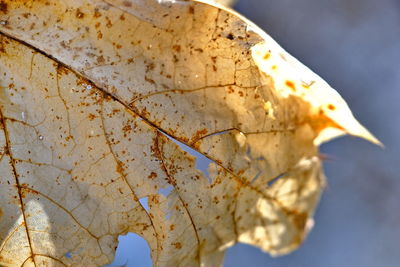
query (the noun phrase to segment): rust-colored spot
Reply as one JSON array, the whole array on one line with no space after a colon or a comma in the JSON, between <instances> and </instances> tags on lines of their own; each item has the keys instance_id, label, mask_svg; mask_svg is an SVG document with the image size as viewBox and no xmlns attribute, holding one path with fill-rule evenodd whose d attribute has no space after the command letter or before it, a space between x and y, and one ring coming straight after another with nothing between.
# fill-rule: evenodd
<instances>
[{"instance_id":1,"label":"rust-colored spot","mask_svg":"<svg viewBox=\"0 0 400 267\"><path fill-rule=\"evenodd\" d=\"M196 131L196 133L192 136L192 140L195 141L199 139L205 135L206 135L208 131L205 127L204 129Z\"/></svg>"},{"instance_id":2,"label":"rust-colored spot","mask_svg":"<svg viewBox=\"0 0 400 267\"><path fill-rule=\"evenodd\" d=\"M181 50L181 46L179 45L174 45L172 48L177 52L179 53Z\"/></svg>"},{"instance_id":3,"label":"rust-colored spot","mask_svg":"<svg viewBox=\"0 0 400 267\"><path fill-rule=\"evenodd\" d=\"M105 63L105 60L103 56L101 55L102 56L98 56L97 59L97 63L101 64Z\"/></svg>"},{"instance_id":4,"label":"rust-colored spot","mask_svg":"<svg viewBox=\"0 0 400 267\"><path fill-rule=\"evenodd\" d=\"M270 58L271 54L271 52L269 51L264 55L263 59L266 60L268 60Z\"/></svg>"},{"instance_id":5,"label":"rust-colored spot","mask_svg":"<svg viewBox=\"0 0 400 267\"><path fill-rule=\"evenodd\" d=\"M120 17L120 20L124 21L125 19L125 17L123 13Z\"/></svg>"},{"instance_id":6,"label":"rust-colored spot","mask_svg":"<svg viewBox=\"0 0 400 267\"><path fill-rule=\"evenodd\" d=\"M131 125L125 125L122 129L125 134L129 133L132 129Z\"/></svg>"},{"instance_id":7,"label":"rust-colored spot","mask_svg":"<svg viewBox=\"0 0 400 267\"><path fill-rule=\"evenodd\" d=\"M131 7L132 5L133 4L129 1L124 1L123 4L125 7Z\"/></svg>"},{"instance_id":8,"label":"rust-colored spot","mask_svg":"<svg viewBox=\"0 0 400 267\"><path fill-rule=\"evenodd\" d=\"M93 121L96 117L97 116L91 113L88 115L88 119L91 121Z\"/></svg>"},{"instance_id":9,"label":"rust-colored spot","mask_svg":"<svg viewBox=\"0 0 400 267\"><path fill-rule=\"evenodd\" d=\"M194 14L194 7L192 6L190 6L188 11L190 14Z\"/></svg>"},{"instance_id":10,"label":"rust-colored spot","mask_svg":"<svg viewBox=\"0 0 400 267\"><path fill-rule=\"evenodd\" d=\"M152 84L155 84L155 81L152 79L146 76L145 77L145 81Z\"/></svg>"},{"instance_id":11,"label":"rust-colored spot","mask_svg":"<svg viewBox=\"0 0 400 267\"><path fill-rule=\"evenodd\" d=\"M150 71L154 70L155 66L155 64L154 63L150 63L146 65L146 73Z\"/></svg>"},{"instance_id":12,"label":"rust-colored spot","mask_svg":"<svg viewBox=\"0 0 400 267\"><path fill-rule=\"evenodd\" d=\"M75 14L77 18L82 19L83 18L85 14L82 12L81 12L79 8L76 10L76 14Z\"/></svg>"},{"instance_id":13,"label":"rust-colored spot","mask_svg":"<svg viewBox=\"0 0 400 267\"><path fill-rule=\"evenodd\" d=\"M287 87L288 85L289 89L290 87L293 92L297 91L296 90L295 84L291 81L286 81L285 85L286 84Z\"/></svg>"},{"instance_id":14,"label":"rust-colored spot","mask_svg":"<svg viewBox=\"0 0 400 267\"><path fill-rule=\"evenodd\" d=\"M1 208L0 209L0 219L3 215L3 212Z\"/></svg>"},{"instance_id":15,"label":"rust-colored spot","mask_svg":"<svg viewBox=\"0 0 400 267\"><path fill-rule=\"evenodd\" d=\"M83 77L78 77L76 83L79 85L85 85L85 86L89 84L89 83L90 82Z\"/></svg>"},{"instance_id":16,"label":"rust-colored spot","mask_svg":"<svg viewBox=\"0 0 400 267\"><path fill-rule=\"evenodd\" d=\"M170 231L173 231L175 229L175 225L173 224L171 224L170 227Z\"/></svg>"},{"instance_id":17,"label":"rust-colored spot","mask_svg":"<svg viewBox=\"0 0 400 267\"><path fill-rule=\"evenodd\" d=\"M99 12L98 8L96 8L93 15L96 19L97 18L101 17L101 13Z\"/></svg>"},{"instance_id":18,"label":"rust-colored spot","mask_svg":"<svg viewBox=\"0 0 400 267\"><path fill-rule=\"evenodd\" d=\"M334 105L330 104L329 103L328 108L329 110L334 111L336 108Z\"/></svg>"},{"instance_id":19,"label":"rust-colored spot","mask_svg":"<svg viewBox=\"0 0 400 267\"><path fill-rule=\"evenodd\" d=\"M150 196L149 197L149 206L151 206L151 203L158 204L160 203L159 199L159 195L152 195Z\"/></svg>"},{"instance_id":20,"label":"rust-colored spot","mask_svg":"<svg viewBox=\"0 0 400 267\"><path fill-rule=\"evenodd\" d=\"M175 246L176 249L181 249L182 248L182 244L179 242L175 242L177 243L171 243L171 245Z\"/></svg>"},{"instance_id":21,"label":"rust-colored spot","mask_svg":"<svg viewBox=\"0 0 400 267\"><path fill-rule=\"evenodd\" d=\"M107 21L106 26L107 28L111 28L113 25L111 21L107 16L106 18Z\"/></svg>"},{"instance_id":22,"label":"rust-colored spot","mask_svg":"<svg viewBox=\"0 0 400 267\"><path fill-rule=\"evenodd\" d=\"M59 64L57 66L57 74L60 75L64 75L68 74L69 70L63 66Z\"/></svg>"},{"instance_id":23,"label":"rust-colored spot","mask_svg":"<svg viewBox=\"0 0 400 267\"><path fill-rule=\"evenodd\" d=\"M5 49L4 43L2 37L0 40L0 51L1 53L5 53L6 52Z\"/></svg>"},{"instance_id":24,"label":"rust-colored spot","mask_svg":"<svg viewBox=\"0 0 400 267\"><path fill-rule=\"evenodd\" d=\"M0 12L5 13L5 15L8 11L8 4L3 1L1 1L0 4Z\"/></svg>"},{"instance_id":25,"label":"rust-colored spot","mask_svg":"<svg viewBox=\"0 0 400 267\"><path fill-rule=\"evenodd\" d=\"M124 172L124 170L123 163L119 161L117 164L116 169L116 170L118 173L123 174Z\"/></svg>"},{"instance_id":26,"label":"rust-colored spot","mask_svg":"<svg viewBox=\"0 0 400 267\"><path fill-rule=\"evenodd\" d=\"M152 171L148 177L150 179L155 179L157 177L157 173L153 172Z\"/></svg>"}]
</instances>

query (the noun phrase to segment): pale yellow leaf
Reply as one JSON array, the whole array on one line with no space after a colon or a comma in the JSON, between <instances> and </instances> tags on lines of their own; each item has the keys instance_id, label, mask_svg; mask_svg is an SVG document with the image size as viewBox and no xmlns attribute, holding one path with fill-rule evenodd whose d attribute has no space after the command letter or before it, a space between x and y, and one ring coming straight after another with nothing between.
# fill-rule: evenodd
<instances>
[{"instance_id":1,"label":"pale yellow leaf","mask_svg":"<svg viewBox=\"0 0 400 267\"><path fill-rule=\"evenodd\" d=\"M343 99L320 78L288 54L268 36L251 23L228 9L197 1L117 0L79 0L13 1L0 1L0 227L0 264L8 266L100 266L113 261L118 235L134 232L144 237L150 246L154 266L220 266L223 260L224 250L237 242L252 244L274 255L290 252L301 244L312 225L312 217L325 183L317 146L321 142L346 133L379 142L355 120ZM208 168L209 177L196 168L196 159L179 148L178 141L200 152L212 161ZM142 200L148 200L149 209L142 205Z\"/></svg>"}]
</instances>

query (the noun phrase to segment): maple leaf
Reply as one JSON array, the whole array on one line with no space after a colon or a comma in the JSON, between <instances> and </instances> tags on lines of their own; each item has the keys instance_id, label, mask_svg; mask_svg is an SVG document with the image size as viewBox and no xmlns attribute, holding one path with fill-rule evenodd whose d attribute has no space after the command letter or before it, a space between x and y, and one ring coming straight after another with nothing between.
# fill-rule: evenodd
<instances>
[{"instance_id":1,"label":"maple leaf","mask_svg":"<svg viewBox=\"0 0 400 267\"><path fill-rule=\"evenodd\" d=\"M131 231L140 235L149 243L154 266L217 266L221 264L225 249L237 242L252 244L271 254L289 253L301 243L310 228L312 216L325 182L317 147L322 142L346 133L366 138L374 143L380 143L356 121L343 99L320 78L288 54L268 36L251 23L228 9L201 2L176 1L68 0L27 1L0 1L0 194L0 264L7 266L101 266L113 260L118 236ZM195 159L180 148L177 141L184 143L209 158L208 176L196 168ZM149 210L141 204L144 199L148 200Z\"/></svg>"}]
</instances>

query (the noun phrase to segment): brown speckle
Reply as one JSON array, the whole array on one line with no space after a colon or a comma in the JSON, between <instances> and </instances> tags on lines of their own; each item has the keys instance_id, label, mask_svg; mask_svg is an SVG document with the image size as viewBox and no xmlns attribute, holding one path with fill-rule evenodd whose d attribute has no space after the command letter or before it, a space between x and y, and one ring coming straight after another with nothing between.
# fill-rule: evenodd
<instances>
[{"instance_id":1,"label":"brown speckle","mask_svg":"<svg viewBox=\"0 0 400 267\"><path fill-rule=\"evenodd\" d=\"M334 111L336 108L334 105L330 104L329 103L328 108L329 110Z\"/></svg>"},{"instance_id":2,"label":"brown speckle","mask_svg":"<svg viewBox=\"0 0 400 267\"><path fill-rule=\"evenodd\" d=\"M154 70L155 66L155 64L154 63L150 63L146 65L146 73L150 71Z\"/></svg>"},{"instance_id":3,"label":"brown speckle","mask_svg":"<svg viewBox=\"0 0 400 267\"><path fill-rule=\"evenodd\" d=\"M124 1L123 4L125 7L131 7L132 5L133 4L129 1Z\"/></svg>"},{"instance_id":4,"label":"brown speckle","mask_svg":"<svg viewBox=\"0 0 400 267\"><path fill-rule=\"evenodd\" d=\"M181 46L179 45L174 45L172 48L177 52L179 53L181 50Z\"/></svg>"},{"instance_id":5,"label":"brown speckle","mask_svg":"<svg viewBox=\"0 0 400 267\"><path fill-rule=\"evenodd\" d=\"M96 117L97 116L91 113L88 115L88 119L91 121L93 121Z\"/></svg>"},{"instance_id":6,"label":"brown speckle","mask_svg":"<svg viewBox=\"0 0 400 267\"><path fill-rule=\"evenodd\" d=\"M286 84L287 87L288 85L289 89L290 87L293 92L297 91L296 90L295 84L291 81L286 81L285 85Z\"/></svg>"},{"instance_id":7,"label":"brown speckle","mask_svg":"<svg viewBox=\"0 0 400 267\"><path fill-rule=\"evenodd\" d=\"M144 77L146 82L153 84L155 84L155 81L152 79L146 76Z\"/></svg>"},{"instance_id":8,"label":"brown speckle","mask_svg":"<svg viewBox=\"0 0 400 267\"><path fill-rule=\"evenodd\" d=\"M188 11L190 14L194 14L194 7L192 6L190 6Z\"/></svg>"},{"instance_id":9,"label":"brown speckle","mask_svg":"<svg viewBox=\"0 0 400 267\"><path fill-rule=\"evenodd\" d=\"M175 242L177 243L172 243L171 245L175 246L176 249L181 249L182 248L182 244L179 242Z\"/></svg>"},{"instance_id":10,"label":"brown speckle","mask_svg":"<svg viewBox=\"0 0 400 267\"><path fill-rule=\"evenodd\" d=\"M264 55L263 59L266 60L268 60L270 58L271 52L269 51Z\"/></svg>"},{"instance_id":11,"label":"brown speckle","mask_svg":"<svg viewBox=\"0 0 400 267\"><path fill-rule=\"evenodd\" d=\"M98 56L97 59L97 63L102 64L106 63L105 62L105 60L103 56L101 55L102 56Z\"/></svg>"},{"instance_id":12,"label":"brown speckle","mask_svg":"<svg viewBox=\"0 0 400 267\"><path fill-rule=\"evenodd\" d=\"M79 8L76 10L76 17L80 19L82 19L83 18L85 14L82 12L81 12Z\"/></svg>"},{"instance_id":13,"label":"brown speckle","mask_svg":"<svg viewBox=\"0 0 400 267\"><path fill-rule=\"evenodd\" d=\"M148 177L149 179L153 179L157 177L157 173L153 172L152 171Z\"/></svg>"},{"instance_id":14,"label":"brown speckle","mask_svg":"<svg viewBox=\"0 0 400 267\"><path fill-rule=\"evenodd\" d=\"M195 134L193 135L192 140L195 141L196 141L207 134L208 130L205 128L201 130L197 130Z\"/></svg>"},{"instance_id":15,"label":"brown speckle","mask_svg":"<svg viewBox=\"0 0 400 267\"><path fill-rule=\"evenodd\" d=\"M101 17L101 14L97 8L96 8L93 15L95 18Z\"/></svg>"}]
</instances>

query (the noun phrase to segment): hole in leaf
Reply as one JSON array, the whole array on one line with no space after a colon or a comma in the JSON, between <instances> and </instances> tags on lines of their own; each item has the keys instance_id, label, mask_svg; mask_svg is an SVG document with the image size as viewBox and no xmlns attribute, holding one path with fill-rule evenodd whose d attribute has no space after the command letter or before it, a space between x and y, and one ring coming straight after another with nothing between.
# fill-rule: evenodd
<instances>
[{"instance_id":1,"label":"hole in leaf","mask_svg":"<svg viewBox=\"0 0 400 267\"><path fill-rule=\"evenodd\" d=\"M159 193L160 194L161 194L166 197L168 197L168 196L174 188L173 187L171 184L170 186L169 186L165 188L160 188Z\"/></svg>"},{"instance_id":2,"label":"hole in leaf","mask_svg":"<svg viewBox=\"0 0 400 267\"><path fill-rule=\"evenodd\" d=\"M143 207L147 212L149 212L148 197L144 197L140 199L139 200L139 201Z\"/></svg>"},{"instance_id":3,"label":"hole in leaf","mask_svg":"<svg viewBox=\"0 0 400 267\"><path fill-rule=\"evenodd\" d=\"M150 249L145 239L138 235L133 233L129 233L126 235L122 235L118 237L119 243L116 252L114 261L110 264L103 267L134 267L139 266L144 267L148 267L152 266L152 262L150 254Z\"/></svg>"},{"instance_id":4,"label":"hole in leaf","mask_svg":"<svg viewBox=\"0 0 400 267\"><path fill-rule=\"evenodd\" d=\"M168 198L168 197L174 189L175 188L171 185L168 186L164 188L160 188L159 192L157 193L161 194L167 198ZM168 210L165 214L165 219L168 220L171 218L172 214L171 208L170 206Z\"/></svg>"},{"instance_id":5,"label":"hole in leaf","mask_svg":"<svg viewBox=\"0 0 400 267\"><path fill-rule=\"evenodd\" d=\"M279 175L267 182L268 187L274 186L272 185L278 180L286 175L286 173L283 173Z\"/></svg>"},{"instance_id":6,"label":"hole in leaf","mask_svg":"<svg viewBox=\"0 0 400 267\"><path fill-rule=\"evenodd\" d=\"M193 149L179 141L167 135L164 136L166 136L171 140L180 146L181 149L188 153L192 156L196 158L196 167L199 171L203 172L206 178L208 179L209 183L212 183L210 175L208 171L208 167L210 163L214 162L202 154Z\"/></svg>"},{"instance_id":7,"label":"hole in leaf","mask_svg":"<svg viewBox=\"0 0 400 267\"><path fill-rule=\"evenodd\" d=\"M254 177L251 182L252 185L260 176L261 176L262 172L263 171L258 171L258 172Z\"/></svg>"},{"instance_id":8,"label":"hole in leaf","mask_svg":"<svg viewBox=\"0 0 400 267\"><path fill-rule=\"evenodd\" d=\"M68 252L63 255L67 258L72 258L72 253L70 252Z\"/></svg>"}]
</instances>

